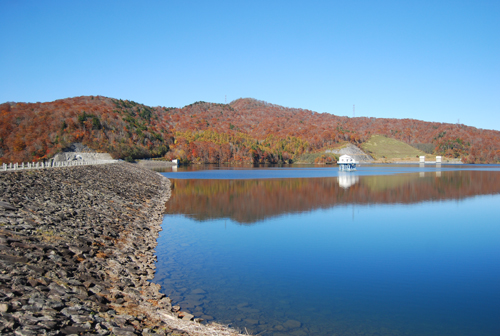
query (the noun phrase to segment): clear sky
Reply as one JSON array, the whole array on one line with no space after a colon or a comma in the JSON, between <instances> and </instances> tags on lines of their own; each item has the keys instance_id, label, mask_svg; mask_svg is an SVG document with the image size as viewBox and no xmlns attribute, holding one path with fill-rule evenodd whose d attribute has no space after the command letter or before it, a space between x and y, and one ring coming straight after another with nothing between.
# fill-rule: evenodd
<instances>
[{"instance_id":1,"label":"clear sky","mask_svg":"<svg viewBox=\"0 0 500 336\"><path fill-rule=\"evenodd\" d=\"M356 116L406 118L463 124L500 131L500 1L459 1L385 1L381 0L363 1L259 1L168 1L111 1L38 1L0 0L0 101L41 102L83 95L98 95L131 100L153 106L181 107L199 100L221 103L243 97L250 97L281 105L351 116L356 105Z\"/></svg>"}]
</instances>

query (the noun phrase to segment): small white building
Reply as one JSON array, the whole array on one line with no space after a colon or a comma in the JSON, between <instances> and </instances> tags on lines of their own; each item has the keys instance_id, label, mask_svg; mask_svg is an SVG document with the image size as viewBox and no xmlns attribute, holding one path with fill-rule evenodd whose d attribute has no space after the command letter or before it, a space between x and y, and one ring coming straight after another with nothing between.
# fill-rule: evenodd
<instances>
[{"instance_id":1,"label":"small white building","mask_svg":"<svg viewBox=\"0 0 500 336\"><path fill-rule=\"evenodd\" d=\"M436 163L441 163L442 161L442 157L440 156L436 156Z\"/></svg>"},{"instance_id":2,"label":"small white building","mask_svg":"<svg viewBox=\"0 0 500 336\"><path fill-rule=\"evenodd\" d=\"M339 170L345 171L349 171L356 170L356 167L358 163L352 157L348 155L341 155L337 163L339 166Z\"/></svg>"},{"instance_id":3,"label":"small white building","mask_svg":"<svg viewBox=\"0 0 500 336\"><path fill-rule=\"evenodd\" d=\"M419 159L420 159L420 163L425 163L425 156L420 156Z\"/></svg>"},{"instance_id":4,"label":"small white building","mask_svg":"<svg viewBox=\"0 0 500 336\"><path fill-rule=\"evenodd\" d=\"M178 165L178 160L177 159L173 159L172 162L173 163L176 165Z\"/></svg>"}]
</instances>

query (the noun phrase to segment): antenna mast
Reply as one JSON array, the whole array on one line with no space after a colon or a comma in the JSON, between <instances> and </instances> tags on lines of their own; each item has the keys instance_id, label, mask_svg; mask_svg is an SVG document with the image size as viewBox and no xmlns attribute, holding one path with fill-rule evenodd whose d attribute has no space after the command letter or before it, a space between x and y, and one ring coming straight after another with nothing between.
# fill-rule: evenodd
<instances>
[{"instance_id":1,"label":"antenna mast","mask_svg":"<svg viewBox=\"0 0 500 336\"><path fill-rule=\"evenodd\" d=\"M227 104L227 95L225 95L225 104Z\"/></svg>"},{"instance_id":2,"label":"antenna mast","mask_svg":"<svg viewBox=\"0 0 500 336\"><path fill-rule=\"evenodd\" d=\"M353 105L353 119L355 116L355 105Z\"/></svg>"}]
</instances>

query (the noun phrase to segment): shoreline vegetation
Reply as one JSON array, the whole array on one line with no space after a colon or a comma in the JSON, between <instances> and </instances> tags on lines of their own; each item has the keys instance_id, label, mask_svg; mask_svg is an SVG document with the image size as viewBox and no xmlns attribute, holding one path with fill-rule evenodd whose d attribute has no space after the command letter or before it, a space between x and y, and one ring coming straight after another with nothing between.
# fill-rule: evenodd
<instances>
[{"instance_id":1,"label":"shoreline vegetation","mask_svg":"<svg viewBox=\"0 0 500 336\"><path fill-rule=\"evenodd\" d=\"M45 162L75 143L79 143L99 153L109 153L113 159L121 159L131 162L138 159L152 158L177 159L180 163L285 164L309 160L313 156L314 163L334 163L336 152L349 145L376 159L411 158L422 155L439 156L458 159L465 163L500 163L500 131L479 129L461 124L430 122L408 119L369 118L359 117L353 118L276 105L250 98L241 98L226 104L198 102L180 108L168 107L153 107L127 100L122 100L99 96L82 96L41 103L6 102L0 105L0 164L20 162Z\"/></svg>"},{"instance_id":2,"label":"shoreline vegetation","mask_svg":"<svg viewBox=\"0 0 500 336\"><path fill-rule=\"evenodd\" d=\"M215 323L204 325L176 306L172 307L170 299L160 292L160 286L151 282L155 272L155 250L166 203L170 196L170 181L156 172L127 163L117 163L97 166L83 166L0 173L0 292L0 334L5 335L70 335L238 335L237 331Z\"/></svg>"}]
</instances>

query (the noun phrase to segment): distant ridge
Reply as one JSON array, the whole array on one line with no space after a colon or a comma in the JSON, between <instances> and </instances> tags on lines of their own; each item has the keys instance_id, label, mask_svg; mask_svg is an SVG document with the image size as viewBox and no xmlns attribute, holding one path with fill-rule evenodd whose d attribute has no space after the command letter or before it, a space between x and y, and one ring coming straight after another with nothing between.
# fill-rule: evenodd
<instances>
[{"instance_id":1,"label":"distant ridge","mask_svg":"<svg viewBox=\"0 0 500 336\"><path fill-rule=\"evenodd\" d=\"M250 98L240 98L228 104L197 102L181 108L163 107L151 107L131 101L97 96L83 96L42 103L5 103L0 105L0 163L47 160L74 143L81 143L96 151L109 153L115 158L132 159L153 157L178 158L181 162L204 163L289 163L306 153L315 153L333 149L347 142L359 147L373 135L377 134L398 140L436 155L458 158L467 163L500 163L500 132L462 125L420 121L411 119L368 118L364 117L352 118L294 108L289 108Z\"/></svg>"}]
</instances>

